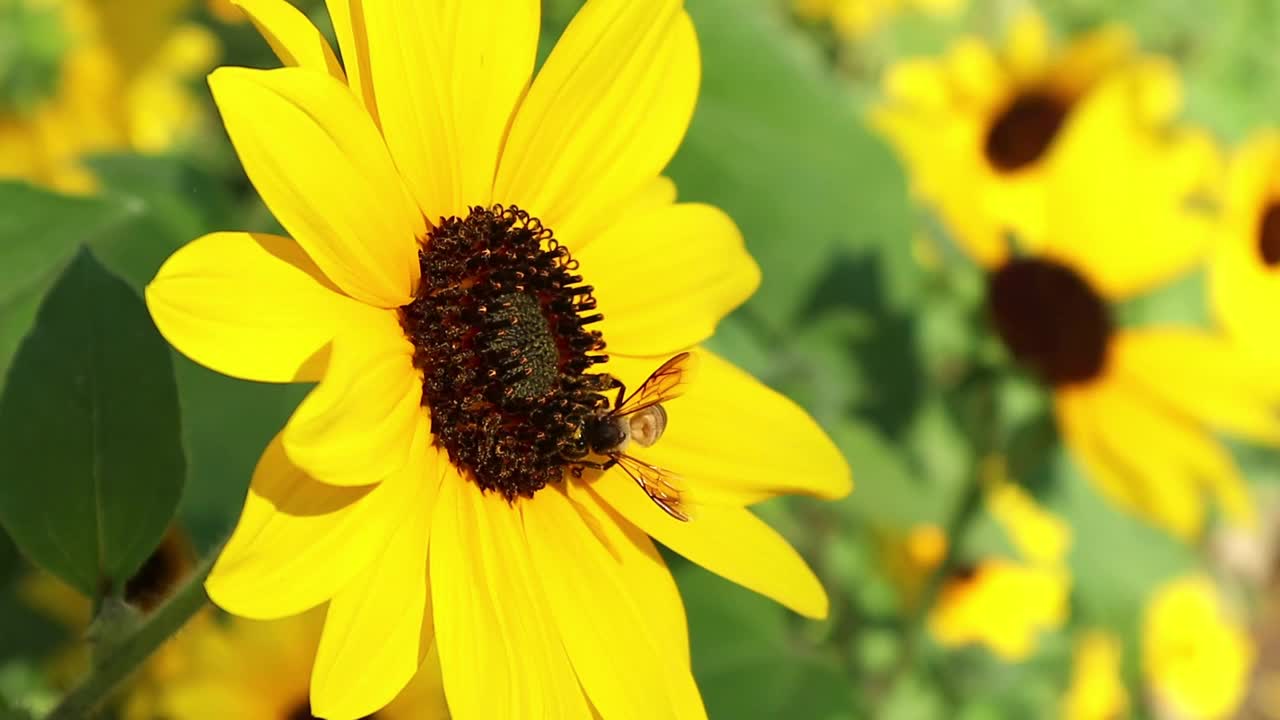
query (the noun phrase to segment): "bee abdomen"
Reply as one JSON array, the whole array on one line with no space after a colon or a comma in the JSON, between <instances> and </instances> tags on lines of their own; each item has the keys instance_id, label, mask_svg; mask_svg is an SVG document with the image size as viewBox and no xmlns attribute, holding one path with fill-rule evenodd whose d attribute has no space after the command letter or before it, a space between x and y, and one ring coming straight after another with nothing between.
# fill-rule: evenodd
<instances>
[{"instance_id":1,"label":"bee abdomen","mask_svg":"<svg viewBox=\"0 0 1280 720\"><path fill-rule=\"evenodd\" d=\"M642 447L649 447L655 444L663 435L667 422L667 415L662 405L657 404L636 412L629 417L631 439Z\"/></svg>"}]
</instances>

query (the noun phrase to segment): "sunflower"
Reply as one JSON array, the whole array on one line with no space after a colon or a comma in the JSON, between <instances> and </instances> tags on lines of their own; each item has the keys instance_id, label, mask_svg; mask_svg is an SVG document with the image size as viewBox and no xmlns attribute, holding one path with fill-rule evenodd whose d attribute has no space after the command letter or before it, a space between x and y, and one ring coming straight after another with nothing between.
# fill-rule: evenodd
<instances>
[{"instance_id":1,"label":"sunflower","mask_svg":"<svg viewBox=\"0 0 1280 720\"><path fill-rule=\"evenodd\" d=\"M1235 154L1228 171L1223 225L1211 267L1211 297L1216 319L1234 340L1262 356L1275 358L1280 351L1280 338L1274 330L1274 309L1280 301L1280 132L1264 131L1255 135Z\"/></svg>"},{"instance_id":2,"label":"sunflower","mask_svg":"<svg viewBox=\"0 0 1280 720\"><path fill-rule=\"evenodd\" d=\"M69 47L56 68L52 93L24 107L0 107L0 178L22 179L65 192L88 192L97 186L93 176L80 162L86 154L128 149L154 153L170 148L192 130L200 115L200 104L186 86L190 78L210 69L218 51L216 39L200 26L179 22L187 4L184 0L70 0L52 3L41 0L17 0L20 12L44 14L60 27Z\"/></svg>"},{"instance_id":3,"label":"sunflower","mask_svg":"<svg viewBox=\"0 0 1280 720\"><path fill-rule=\"evenodd\" d=\"M955 15L967 5L967 0L794 0L794 11L802 18L814 21L829 21L841 37L852 40L864 38L879 29L895 16L905 11L911 11L942 17Z\"/></svg>"},{"instance_id":4,"label":"sunflower","mask_svg":"<svg viewBox=\"0 0 1280 720\"><path fill-rule=\"evenodd\" d=\"M682 600L649 536L705 567L813 618L827 614L826 592L798 554L745 506L790 491L836 499L850 491L848 467L832 443L804 411L698 344L758 285L759 273L732 221L715 207L675 202L674 184L660 176L690 123L701 73L694 25L679 1L589 0L532 79L541 18L538 0L439 0L435 2L328 2L343 61L299 11L281 0L240 2L287 68L269 70L221 68L209 77L215 101L249 178L292 238L224 232L196 240L169 259L145 292L156 325L178 350L224 374L257 381L318 383L260 459L241 518L206 584L213 601L234 614L262 620L289 616L329 602L312 675L311 704L320 718L358 718L374 712L396 695L434 651L453 717L685 717L705 714L691 673ZM662 403L620 425L609 408L661 367L668 369L651 391Z\"/></svg>"},{"instance_id":5,"label":"sunflower","mask_svg":"<svg viewBox=\"0 0 1280 720\"><path fill-rule=\"evenodd\" d=\"M277 621L256 621L237 618L222 622L208 614L200 615L189 627L162 646L121 700L121 720L205 720L209 718L235 718L239 720L311 720L313 716L309 701L310 673L325 615L323 608ZM438 659L433 655L396 699L372 717L378 720L446 720Z\"/></svg>"},{"instance_id":6,"label":"sunflower","mask_svg":"<svg viewBox=\"0 0 1280 720\"><path fill-rule=\"evenodd\" d=\"M1251 523L1252 508L1239 471L1212 431L1227 431L1260 443L1280 443L1280 380L1259 360L1248 358L1217 333L1179 326L1120 326L1112 308L1193 269L1206 258L1215 226L1206 205L1219 172L1216 150L1204 132L1152 122L1172 117L1177 108L1178 80L1166 64L1152 60L1114 68L1069 106L1070 112L1053 123L1052 144L1023 170L1025 182L1006 183L986 168L960 162L949 176L956 193L984 187L999 195L1016 186L1022 213L949 213L947 207L995 207L979 198L934 198L963 248L987 271L987 309L994 328L1014 359L1037 376L1052 393L1057 424L1078 462L1108 499L1186 539L1198 534L1204 523L1207 498L1213 497L1233 522ZM926 167L917 162L928 155L919 147L904 150L909 164L921 172L920 185L934 187L944 159ZM903 69L898 78L921 92L942 82L919 65ZM1115 56L1095 49L1108 44L1094 38L1092 57ZM969 56L987 56L975 46Z\"/></svg>"},{"instance_id":7,"label":"sunflower","mask_svg":"<svg viewBox=\"0 0 1280 720\"><path fill-rule=\"evenodd\" d=\"M889 69L884 82L887 101L872 112L873 122L896 147L909 169L914 193L937 210L953 234L979 261L994 264L1008 257L1007 236L1012 232L1022 244L1042 241L1048 226L1044 208L1045 168L1065 128L1087 97L1118 69L1129 68L1134 78L1132 91L1140 97L1139 112L1126 121L1148 127L1161 127L1177 106L1177 84L1167 63L1137 56L1131 32L1112 25L1087 34L1059 50L1050 44L1044 20L1026 11L1014 18L1002 47L991 47L973 36L956 41L945 57L908 59Z\"/></svg>"},{"instance_id":8,"label":"sunflower","mask_svg":"<svg viewBox=\"0 0 1280 720\"><path fill-rule=\"evenodd\" d=\"M1142 634L1144 675L1156 705L1174 717L1191 717L1215 720L1231 716L1244 698L1255 652L1245 632L1210 580L1198 575L1174 580L1157 589L1144 613Z\"/></svg>"},{"instance_id":9,"label":"sunflower","mask_svg":"<svg viewBox=\"0 0 1280 720\"><path fill-rule=\"evenodd\" d=\"M1065 720L1117 720L1128 716L1129 703L1128 692L1121 673L1122 649L1119 639L1103 631L1093 630L1081 634L1075 644L1070 686L1063 699L1061 717Z\"/></svg>"},{"instance_id":10,"label":"sunflower","mask_svg":"<svg viewBox=\"0 0 1280 720\"><path fill-rule=\"evenodd\" d=\"M1002 558L989 558L970 566L962 567L946 579L928 618L929 632L940 645L951 648L978 643L988 648L998 657L1008 662L1024 660L1036 651L1041 633L1060 627L1065 622L1068 611L1069 578L1062 569L1025 564Z\"/></svg>"}]
</instances>

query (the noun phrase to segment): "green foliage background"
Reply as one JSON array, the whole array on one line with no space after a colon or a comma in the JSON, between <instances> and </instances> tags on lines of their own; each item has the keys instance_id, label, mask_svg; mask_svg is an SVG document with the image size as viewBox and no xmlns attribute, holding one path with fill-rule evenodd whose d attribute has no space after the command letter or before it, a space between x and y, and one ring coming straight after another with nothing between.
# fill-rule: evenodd
<instances>
[{"instance_id":1,"label":"green foliage background","mask_svg":"<svg viewBox=\"0 0 1280 720\"><path fill-rule=\"evenodd\" d=\"M701 98L689 136L669 169L683 199L719 204L739 222L766 278L757 296L723 324L712 345L810 410L836 439L854 467L855 492L842 503L776 500L760 510L810 558L832 594L833 614L827 623L813 623L671 556L689 613L696 671L712 718L1051 718L1067 681L1072 627L1105 626L1119 631L1135 659L1138 610L1154 584L1202 563L1203 549L1185 547L1108 507L1082 479L1058 444L1042 393L1006 361L984 324L981 274L954 252L927 270L911 255L914 237L943 235L935 220L911 204L903 171L887 146L864 125L863 110L876 99L880 71L902 56L940 51L962 31L995 38L1019 2L976 0L962 17L943 21L906 14L857 46L840 48L828 30L798 24L781 0L686 0L702 41L705 71ZM171 251L210 230L275 230L209 110L211 132L204 140L167 156L108 155L91 161L104 190L91 198L68 198L15 182L0 183L0 369L6 381L0 413L0 522L29 549L46 540L83 545L103 530L70 514L93 491L129 531L106 565L50 561L55 551L31 551L32 558L87 592L128 576L158 539L173 511L203 549L230 531L258 455L307 389L231 381L159 345L140 301L140 290ZM920 634L876 556L876 534L949 518L980 455L1007 454L1014 474L1075 528L1072 626L1049 636L1029 663L1006 666L979 649L946 653ZM1280 119L1280 2L1262 0L1208 3L1191 0L1062 0L1038 4L1062 35L1116 20L1134 27L1147 49L1174 57L1186 75L1188 116L1230 143ZM77 639L22 604L15 587L32 568L0 533L0 705L46 704L53 694L42 665L52 651ZM28 103L58 36L33 22L19 31L36 38L37 60L9 59L3 40L18 24L0 26L0 89L12 103ZM1124 311L1141 318L1204 320L1202 280L1195 277ZM250 27L220 25L201 15L222 35L227 63L268 67L274 60ZM1009 552L1006 538L981 515L959 542L962 557ZM579 3L547 0L543 48L547 51ZM59 383L77 373L115 384L97 406ZM1256 485L1276 482L1275 456L1246 449L1240 457ZM109 460L88 491L81 476L41 464L54 454L70 466ZM66 512L32 534L31 497L40 495ZM1135 660L1126 666L1133 699L1142 698Z\"/></svg>"}]
</instances>

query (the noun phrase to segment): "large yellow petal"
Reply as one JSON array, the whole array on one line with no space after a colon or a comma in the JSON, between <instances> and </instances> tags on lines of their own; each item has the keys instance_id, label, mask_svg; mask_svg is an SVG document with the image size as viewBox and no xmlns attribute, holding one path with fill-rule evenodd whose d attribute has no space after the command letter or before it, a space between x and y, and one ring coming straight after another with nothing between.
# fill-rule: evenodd
<instances>
[{"instance_id":1,"label":"large yellow petal","mask_svg":"<svg viewBox=\"0 0 1280 720\"><path fill-rule=\"evenodd\" d=\"M1198 330L1153 328L1126 332L1114 340L1111 355L1117 373L1123 375L1126 382L1182 413L1214 428L1234 433L1263 443L1280 444L1280 376L1276 372L1274 359L1251 357L1223 338Z\"/></svg>"},{"instance_id":2,"label":"large yellow petal","mask_svg":"<svg viewBox=\"0 0 1280 720\"><path fill-rule=\"evenodd\" d=\"M438 645L433 641L425 660L406 688L383 710L378 713L377 717L387 720L451 720L445 696L438 650Z\"/></svg>"},{"instance_id":3,"label":"large yellow petal","mask_svg":"<svg viewBox=\"0 0 1280 720\"><path fill-rule=\"evenodd\" d=\"M417 238L424 232L424 222L398 176L379 133L347 89L330 76L296 67L265 71L223 67L212 74L209 81L228 132L247 173L271 211L331 280L354 298L378 307L393 308L407 303L418 278Z\"/></svg>"},{"instance_id":4,"label":"large yellow petal","mask_svg":"<svg viewBox=\"0 0 1280 720\"><path fill-rule=\"evenodd\" d=\"M420 422L407 472L419 486L403 512L399 526L373 563L332 599L327 612L311 678L311 704L316 716L361 718L372 714L392 701L424 663L434 640L428 596L427 565L430 522L438 488L449 461L446 455L429 446L430 434L425 420Z\"/></svg>"},{"instance_id":5,"label":"large yellow petal","mask_svg":"<svg viewBox=\"0 0 1280 720\"><path fill-rule=\"evenodd\" d=\"M284 65L321 71L344 83L346 79L344 71L328 42L302 12L285 0L233 0L234 4L244 11Z\"/></svg>"},{"instance_id":6,"label":"large yellow petal","mask_svg":"<svg viewBox=\"0 0 1280 720\"><path fill-rule=\"evenodd\" d=\"M334 287L294 241L276 236L241 233L216 233L191 242L168 259L145 290L146 303L158 329L173 346L196 361L219 372L239 378L267 382L317 381L324 369L324 349L341 328L362 325L381 312L349 298Z\"/></svg>"},{"instance_id":7,"label":"large yellow petal","mask_svg":"<svg viewBox=\"0 0 1280 720\"><path fill-rule=\"evenodd\" d=\"M706 718L705 712L689 666L670 640L656 635L657 625L646 618L655 609L643 607L627 582L635 577L622 568L637 559L637 550L590 494L579 493L573 502L556 488L548 488L522 507L533 569L551 606L551 613L583 688L602 717L618 719Z\"/></svg>"},{"instance_id":8,"label":"large yellow petal","mask_svg":"<svg viewBox=\"0 0 1280 720\"><path fill-rule=\"evenodd\" d=\"M257 466L241 517L205 584L214 603L233 614L256 619L275 619L302 612L329 600L372 562L401 518L419 479L401 476L374 487L350 488L335 487L315 481L288 459L278 436L264 453Z\"/></svg>"},{"instance_id":9,"label":"large yellow petal","mask_svg":"<svg viewBox=\"0 0 1280 720\"><path fill-rule=\"evenodd\" d=\"M479 720L492 717L589 719L591 713L537 582L521 524L521 510L496 494L482 494L476 486L456 476L445 481L433 523L430 562L435 621L445 690L452 716L458 720Z\"/></svg>"},{"instance_id":10,"label":"large yellow petal","mask_svg":"<svg viewBox=\"0 0 1280 720\"><path fill-rule=\"evenodd\" d=\"M681 142L693 113L702 68L693 24L678 0L589 0L570 24L540 72L516 114L499 166L494 192L495 202L518 205L542 220L572 251L584 246L607 222L609 215L661 172Z\"/></svg>"},{"instance_id":11,"label":"large yellow petal","mask_svg":"<svg viewBox=\"0 0 1280 720\"><path fill-rule=\"evenodd\" d=\"M290 458L319 481L342 486L356 486L375 483L401 469L408 460L417 422L427 414L422 405L421 375L412 362L413 346L404 336L394 313L382 312L365 325L351 328L334 340L325 377L300 404L284 430L284 446Z\"/></svg>"},{"instance_id":12,"label":"large yellow petal","mask_svg":"<svg viewBox=\"0 0 1280 720\"><path fill-rule=\"evenodd\" d=\"M719 505L703 505L690 508L692 519L686 522L673 518L655 504L626 474L616 469L604 474L590 484L590 490L620 514L667 547L729 580L768 597L807 617L825 618L829 609L828 597L820 582L805 562L783 537L745 508Z\"/></svg>"},{"instance_id":13,"label":"large yellow petal","mask_svg":"<svg viewBox=\"0 0 1280 720\"><path fill-rule=\"evenodd\" d=\"M649 448L632 447L629 452L649 462L668 469L685 478L694 493L705 502L744 505L782 494L802 493L835 500L848 494L852 486L848 464L827 435L803 409L714 353L699 348L699 362L684 396L663 405L668 415L667 429L658 443ZM666 358L633 358L613 355L604 369L624 381L629 391L637 388Z\"/></svg>"},{"instance_id":14,"label":"large yellow petal","mask_svg":"<svg viewBox=\"0 0 1280 720\"><path fill-rule=\"evenodd\" d=\"M519 98L528 86L536 58L540 18L539 0L442 0L424 3L417 0L387 0L366 6L375 94L383 131L392 155L429 221L442 216L465 216L468 206L489 205L502 141Z\"/></svg>"},{"instance_id":15,"label":"large yellow petal","mask_svg":"<svg viewBox=\"0 0 1280 720\"><path fill-rule=\"evenodd\" d=\"M681 204L634 215L613 226L574 257L581 263L583 275L594 288L598 306L605 319L602 329L612 351L630 355L665 356L709 338L720 320L749 297L759 285L760 269L745 249L742 237L734 222L720 209L700 204Z\"/></svg>"},{"instance_id":16,"label":"large yellow petal","mask_svg":"<svg viewBox=\"0 0 1280 720\"><path fill-rule=\"evenodd\" d=\"M363 105L376 125L380 122L374 92L367 25L365 17L365 0L326 0L326 4L342 54L342 58L351 91Z\"/></svg>"}]
</instances>

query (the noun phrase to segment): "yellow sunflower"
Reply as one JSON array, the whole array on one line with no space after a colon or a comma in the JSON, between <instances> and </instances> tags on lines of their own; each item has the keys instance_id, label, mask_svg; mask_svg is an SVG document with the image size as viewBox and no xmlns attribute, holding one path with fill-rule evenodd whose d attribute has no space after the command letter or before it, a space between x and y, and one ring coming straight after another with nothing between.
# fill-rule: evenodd
<instances>
[{"instance_id":1,"label":"yellow sunflower","mask_svg":"<svg viewBox=\"0 0 1280 720\"><path fill-rule=\"evenodd\" d=\"M972 566L964 567L946 579L928 619L929 632L940 645L951 647L979 644L989 648L997 657L1009 662L1024 660L1034 653L1042 633L1058 628L1065 622L1068 612L1069 578L1062 569L1024 564L1001 558L990 558Z\"/></svg>"},{"instance_id":2,"label":"yellow sunflower","mask_svg":"<svg viewBox=\"0 0 1280 720\"><path fill-rule=\"evenodd\" d=\"M1114 25L1090 33L1057 50L1050 42L1044 21L1028 11L1016 17L1002 47L991 47L973 36L956 42L945 57L905 60L889 70L884 83L887 101L872 112L873 121L897 148L909 170L915 194L938 211L957 240L981 262L993 265L1009 257L1008 235L1031 247L1042 241L1047 230L1045 168L1065 129L1089 95L1121 68L1130 75L1135 112L1123 120L1130 126L1161 129L1178 106L1179 87L1168 62L1137 56L1131 32ZM1131 188L1130 193L1155 192L1168 184L1157 176L1158 186ZM1125 151L1131 156L1140 151L1135 148Z\"/></svg>"},{"instance_id":3,"label":"yellow sunflower","mask_svg":"<svg viewBox=\"0 0 1280 720\"><path fill-rule=\"evenodd\" d=\"M206 584L213 601L235 614L258 619L282 618L330 602L312 674L311 703L317 717L356 719L378 710L399 692L432 652L437 652L453 717L700 717L705 714L691 674L682 601L649 536L711 570L814 618L827 614L827 595L798 554L745 506L788 491L840 498L850 490L849 469L831 442L802 410L719 357L696 347L756 286L760 275L731 219L711 206L675 203L673 184L659 176L681 141L696 103L701 64L693 26L680 1L589 0L532 80L540 22L538 0L329 1L343 62L302 14L283 0L245 0L240 3L288 68L272 70L220 68L210 78L213 95L249 177L292 239L227 232L199 239L171 257L145 292L156 326L178 349L216 371L260 382L319 382L261 457L237 528ZM660 367L667 368L644 394L661 405L624 417L612 408Z\"/></svg>"},{"instance_id":4,"label":"yellow sunflower","mask_svg":"<svg viewBox=\"0 0 1280 720\"><path fill-rule=\"evenodd\" d=\"M17 0L32 12L52 13L61 25L70 47L60 62L53 94L29 108L0 108L0 178L22 179L65 192L87 192L95 188L95 180L79 160L89 153L130 149L154 153L169 148L192 130L200 115L199 102L186 86L190 79L206 71L215 63L217 41L206 29L180 22L186 0Z\"/></svg>"},{"instance_id":5,"label":"yellow sunflower","mask_svg":"<svg viewBox=\"0 0 1280 720\"><path fill-rule=\"evenodd\" d=\"M1275 331L1275 308L1280 306L1280 131L1263 131L1251 138L1235 155L1227 173L1223 228L1216 247L1210 276L1212 304L1218 322L1237 342L1264 357L1280 358L1280 334Z\"/></svg>"},{"instance_id":6,"label":"yellow sunflower","mask_svg":"<svg viewBox=\"0 0 1280 720\"><path fill-rule=\"evenodd\" d=\"M860 39L876 31L895 16L905 11L912 11L935 16L951 16L960 12L967 4L967 0L795 0L794 9L800 17L810 20L830 22L838 34L844 38L854 40Z\"/></svg>"},{"instance_id":7,"label":"yellow sunflower","mask_svg":"<svg viewBox=\"0 0 1280 720\"><path fill-rule=\"evenodd\" d=\"M281 620L257 621L236 618L223 622L204 614L160 648L144 667L140 676L121 699L121 720L208 720L213 717L240 720L311 720L313 716L309 700L310 673L325 615L323 608ZM391 703L377 712L376 720L447 720L438 659L431 654L410 683Z\"/></svg>"},{"instance_id":8,"label":"yellow sunflower","mask_svg":"<svg viewBox=\"0 0 1280 720\"><path fill-rule=\"evenodd\" d=\"M988 271L987 301L990 318L1009 352L1052 390L1059 429L1087 474L1110 500L1185 538L1195 536L1203 526L1207 498L1213 497L1234 522L1252 521L1252 508L1237 467L1211 431L1227 431L1259 442L1280 443L1280 378L1217 334L1186 327L1121 327L1113 316L1112 304L1135 297L1202 263L1212 242L1214 222L1204 207L1219 170L1215 149L1204 133L1160 124L1176 111L1179 83L1167 64L1151 61L1112 68L1069 104L1034 161L1007 178L983 164L982 142L952 143L975 162L960 161L955 154L932 158L923 144L903 149L923 188L951 188L949 197L932 196L963 247ZM937 67L914 65L900 71L899 80L921 94L929 87L950 98ZM1092 38L1091 63L1077 59L1074 64L1102 68L1099 58L1119 55L1098 49L1122 45L1113 33ZM970 45L969 62L985 68L988 51ZM934 118L933 135L951 132ZM948 159L957 163L951 171L942 172ZM1018 201L990 203L995 196ZM951 71L966 65L953 58ZM958 197L970 191L992 195ZM992 139L985 147L1005 146ZM1002 120L995 128L1013 127Z\"/></svg>"},{"instance_id":9,"label":"yellow sunflower","mask_svg":"<svg viewBox=\"0 0 1280 720\"><path fill-rule=\"evenodd\" d=\"M1144 613L1142 637L1144 674L1156 706L1175 717L1191 717L1209 720L1231 717L1244 698L1254 657L1254 650L1248 637L1207 577L1192 576L1175 580L1157 589Z\"/></svg>"},{"instance_id":10,"label":"yellow sunflower","mask_svg":"<svg viewBox=\"0 0 1280 720\"><path fill-rule=\"evenodd\" d=\"M1075 643L1071 682L1067 692L1063 699L1061 717L1065 720L1118 720L1128 716L1129 703L1128 692L1121 673L1122 649L1119 639L1103 631L1095 630L1083 633Z\"/></svg>"}]
</instances>

